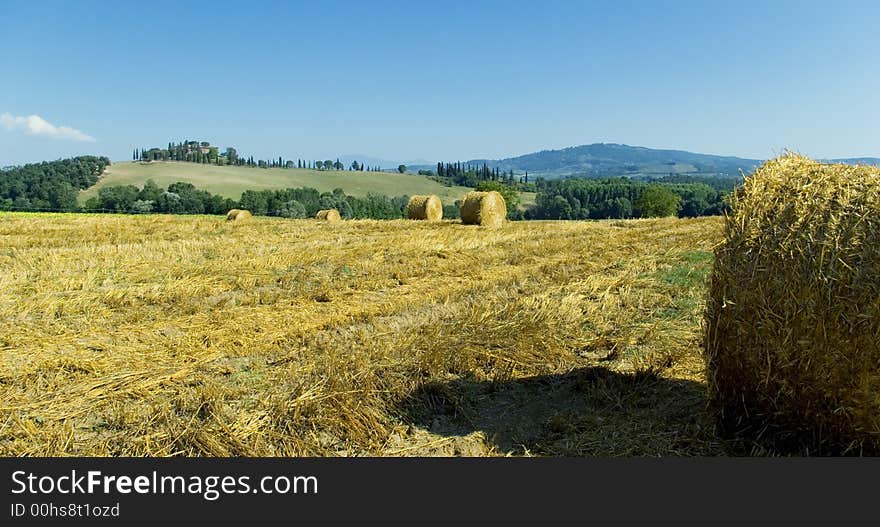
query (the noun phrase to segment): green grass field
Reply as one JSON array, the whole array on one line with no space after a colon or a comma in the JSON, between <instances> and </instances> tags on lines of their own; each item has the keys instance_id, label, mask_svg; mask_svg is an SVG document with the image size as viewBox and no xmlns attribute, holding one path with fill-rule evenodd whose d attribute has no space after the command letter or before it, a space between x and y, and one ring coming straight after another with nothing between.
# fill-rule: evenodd
<instances>
[{"instance_id":1,"label":"green grass field","mask_svg":"<svg viewBox=\"0 0 880 527\"><path fill-rule=\"evenodd\" d=\"M421 194L436 194L446 203L451 204L471 189L459 186L448 187L420 175L379 172L323 171L304 169L266 169L243 167L224 167L191 163L169 162L142 163L138 162L122 162L111 165L96 185L80 193L79 199L81 203L94 196L101 187L132 184L140 187L149 179L153 179L161 188L178 181L191 183L200 189L238 200L244 190L256 190L310 187L322 192L342 188L347 195L362 196L372 193L393 196ZM534 202L534 196L525 195L523 202Z\"/></svg>"}]
</instances>

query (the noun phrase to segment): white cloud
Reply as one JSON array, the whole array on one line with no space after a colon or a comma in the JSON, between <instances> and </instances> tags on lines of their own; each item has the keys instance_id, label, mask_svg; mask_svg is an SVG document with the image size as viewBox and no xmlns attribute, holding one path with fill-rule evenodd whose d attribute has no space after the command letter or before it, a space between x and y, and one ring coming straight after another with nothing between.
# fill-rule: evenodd
<instances>
[{"instance_id":1,"label":"white cloud","mask_svg":"<svg viewBox=\"0 0 880 527\"><path fill-rule=\"evenodd\" d=\"M65 126L56 126L37 115L32 115L24 117L14 116L8 113L2 113L0 116L0 125L10 131L15 130L22 130L26 135L42 136L46 137L79 141L94 142L96 139L88 135L79 130Z\"/></svg>"}]
</instances>

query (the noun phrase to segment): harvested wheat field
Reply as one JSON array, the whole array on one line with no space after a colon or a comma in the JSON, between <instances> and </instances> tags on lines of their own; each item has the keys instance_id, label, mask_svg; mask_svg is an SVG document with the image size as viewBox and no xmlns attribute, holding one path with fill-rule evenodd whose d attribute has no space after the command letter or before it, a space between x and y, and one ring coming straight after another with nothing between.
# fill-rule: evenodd
<instances>
[{"instance_id":1,"label":"harvested wheat field","mask_svg":"<svg viewBox=\"0 0 880 527\"><path fill-rule=\"evenodd\" d=\"M471 229L454 222L348 221L329 231L320 222L256 217L244 225L229 225L223 217L140 216L4 213L0 221L0 455L298 456L711 455L734 453L733 446L717 437L707 411L700 329L713 246L720 238L721 218L580 222L510 222L503 230Z\"/></svg>"}]
</instances>

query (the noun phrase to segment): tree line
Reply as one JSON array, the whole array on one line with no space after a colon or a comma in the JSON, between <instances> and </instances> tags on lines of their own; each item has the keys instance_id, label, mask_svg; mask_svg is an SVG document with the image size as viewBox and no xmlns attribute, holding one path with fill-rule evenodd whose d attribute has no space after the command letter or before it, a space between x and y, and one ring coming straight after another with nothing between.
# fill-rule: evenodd
<instances>
[{"instance_id":1,"label":"tree line","mask_svg":"<svg viewBox=\"0 0 880 527\"><path fill-rule=\"evenodd\" d=\"M250 190L244 191L238 201L198 189L189 183L181 182L173 183L165 190L149 179L141 189L133 185L111 186L100 188L97 195L86 201L83 210L88 211L127 213L214 214L223 214L234 208L246 209L257 215L291 218L313 218L318 210L332 208L339 210L341 217L356 219L392 219L405 217L409 196L390 197L375 194L359 197L346 195L342 189L335 189L331 192L322 192L308 187L258 191ZM444 209L445 217L458 217L458 205L447 205Z\"/></svg>"},{"instance_id":2,"label":"tree line","mask_svg":"<svg viewBox=\"0 0 880 527\"><path fill-rule=\"evenodd\" d=\"M525 213L526 219L594 219L659 217L668 216L691 217L721 214L726 208L725 197L731 190L724 188L717 189L702 182L675 183L661 180L656 182L635 181L624 177L619 178L547 180L539 179L536 184L538 190L535 207Z\"/></svg>"},{"instance_id":3,"label":"tree line","mask_svg":"<svg viewBox=\"0 0 880 527\"><path fill-rule=\"evenodd\" d=\"M338 159L334 160L325 160L285 159L281 156L269 159L256 159L252 156L241 156L234 147L228 147L221 151L219 147L211 145L208 141L185 140L175 143L170 141L166 148L135 148L132 152L132 160L148 162L155 161L170 161L187 162L225 166L243 166L257 168L290 168L343 171L341 170L378 172L383 170L378 166L368 166L355 160L347 167Z\"/></svg>"},{"instance_id":4,"label":"tree line","mask_svg":"<svg viewBox=\"0 0 880 527\"><path fill-rule=\"evenodd\" d=\"M731 176L716 176L685 174L671 174L655 180L649 180L645 179L642 181L655 181L661 183L677 183L681 184L694 183L703 183L723 193L728 193L738 186L742 185L744 180L743 176L729 177Z\"/></svg>"},{"instance_id":5,"label":"tree line","mask_svg":"<svg viewBox=\"0 0 880 527\"><path fill-rule=\"evenodd\" d=\"M450 186L455 185L475 187L484 182L493 182L500 183L520 191L534 191L534 184L530 181L528 172L517 176L513 170L505 171L501 170L497 167L491 168L485 162L481 165L473 165L460 162L437 162L436 173L432 170L419 169L418 173Z\"/></svg>"},{"instance_id":6,"label":"tree line","mask_svg":"<svg viewBox=\"0 0 880 527\"><path fill-rule=\"evenodd\" d=\"M81 156L55 161L47 161L0 169L0 209L11 210L41 210L46 209L62 211L73 211L79 208L77 201L78 192L95 184L105 169L111 163L108 157L88 156Z\"/></svg>"}]
</instances>

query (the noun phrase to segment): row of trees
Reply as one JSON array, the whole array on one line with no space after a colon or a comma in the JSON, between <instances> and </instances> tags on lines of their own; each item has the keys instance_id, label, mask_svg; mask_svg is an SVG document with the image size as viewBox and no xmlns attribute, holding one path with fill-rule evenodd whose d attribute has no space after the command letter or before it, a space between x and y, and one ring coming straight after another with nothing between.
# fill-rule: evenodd
<instances>
[{"instance_id":1,"label":"row of trees","mask_svg":"<svg viewBox=\"0 0 880 527\"><path fill-rule=\"evenodd\" d=\"M297 218L314 217L318 210L333 208L339 210L341 216L345 218L380 219L404 218L408 196L389 197L383 195L369 194L365 197L347 196L342 189L336 189L331 192L320 193L315 189L306 187L294 189L254 191L247 191L242 194L238 207L250 210L253 214Z\"/></svg>"},{"instance_id":2,"label":"row of trees","mask_svg":"<svg viewBox=\"0 0 880 527\"><path fill-rule=\"evenodd\" d=\"M197 189L193 184L182 182L173 183L165 190L149 179L141 189L133 185L100 187L97 195L87 200L83 208L88 211L128 213L212 214L224 214L230 209L238 207L237 201Z\"/></svg>"},{"instance_id":3,"label":"row of trees","mask_svg":"<svg viewBox=\"0 0 880 527\"><path fill-rule=\"evenodd\" d=\"M709 186L718 191L725 193L731 192L738 186L742 185L744 179L742 176L730 177L684 174L670 174L659 179L651 180L647 180L662 183L676 183L680 184L695 183L701 183Z\"/></svg>"},{"instance_id":4,"label":"row of trees","mask_svg":"<svg viewBox=\"0 0 880 527\"><path fill-rule=\"evenodd\" d=\"M88 211L131 213L216 214L224 214L232 208L242 208L250 210L253 214L291 218L311 218L321 209L336 208L344 218L392 219L404 217L409 196L391 197L371 194L364 197L347 196L342 189L322 193L315 189L306 187L277 190L245 191L237 201L197 189L190 183L177 182L164 189L149 180L141 189L133 185L104 187L85 203L84 209ZM444 211L447 217L458 217L458 206L447 206Z\"/></svg>"},{"instance_id":5,"label":"row of trees","mask_svg":"<svg viewBox=\"0 0 880 527\"><path fill-rule=\"evenodd\" d=\"M655 217L672 216L691 217L722 214L726 207L724 199L727 192L702 183L678 183L658 182L652 183L636 181L626 178L608 178L604 179L572 179L548 181L541 180L536 200L536 207L527 212L526 219L594 219Z\"/></svg>"},{"instance_id":6,"label":"row of trees","mask_svg":"<svg viewBox=\"0 0 880 527\"><path fill-rule=\"evenodd\" d=\"M459 162L451 163L438 162L436 174L430 170L420 170L419 174L434 178L446 184L476 187L481 183L490 181L501 183L521 191L534 191L534 186L530 184L528 172L522 175L515 175L513 170L503 171L496 167L491 169L486 163L477 166Z\"/></svg>"},{"instance_id":7,"label":"row of trees","mask_svg":"<svg viewBox=\"0 0 880 527\"><path fill-rule=\"evenodd\" d=\"M292 168L341 171L347 169L351 171L383 171L380 166L367 166L355 160L347 167L338 159L334 160L307 160L303 159L285 160L282 156L270 159L256 159L252 156L240 156L235 148L227 147L222 153L219 148L205 141L197 141L185 140L177 143L169 142L166 148L137 148L132 151L132 161L168 161L189 162L205 164L243 166L261 168Z\"/></svg>"},{"instance_id":8,"label":"row of trees","mask_svg":"<svg viewBox=\"0 0 880 527\"><path fill-rule=\"evenodd\" d=\"M140 188L130 185L104 187L81 208L77 205L75 187L59 178L46 187L51 189L57 184L71 190L63 201L40 200L24 201L22 196L0 200L0 207L15 210L39 210L44 209L74 211L79 210L130 213L222 214L233 208L245 208L255 214L293 218L313 217L319 209L336 208L346 218L392 219L405 217L408 196L391 197L372 194L363 197L347 196L342 189L322 193L312 188L303 188L276 190L245 191L237 201L201 190L189 183L177 182L164 189L149 180ZM477 184L477 190L501 192L507 202L509 219L591 219L713 215L722 213L726 206L723 199L726 193L701 183L645 183L622 178L610 179L577 179L543 182L536 199L536 206L524 213L520 209L520 192L505 183L489 180ZM444 218L458 218L459 202L444 206ZM79 168L75 172L80 173L84 165L70 164Z\"/></svg>"},{"instance_id":9,"label":"row of trees","mask_svg":"<svg viewBox=\"0 0 880 527\"><path fill-rule=\"evenodd\" d=\"M79 191L94 185L110 162L107 157L89 156L81 156L72 158L7 168L0 170L0 209L11 210L47 210L70 211L78 209L77 198Z\"/></svg>"},{"instance_id":10,"label":"row of trees","mask_svg":"<svg viewBox=\"0 0 880 527\"><path fill-rule=\"evenodd\" d=\"M609 179L575 179L547 182L537 196L535 207L523 213L520 209L519 191L499 181L484 181L477 185L477 190L501 192L507 204L509 219L593 219L715 215L721 213L726 206L723 200L725 193L702 183L645 183L622 178ZM253 214L294 218L312 218L319 209L336 208L344 218L392 219L405 217L408 196L391 197L372 194L363 197L347 196L342 189L322 193L312 188L294 188L278 190L246 190L237 201L197 189L192 184L177 182L164 189L149 181L140 189L132 185L101 188L96 196L87 201L84 209L131 213L221 214L233 208L249 209ZM444 218L458 218L460 203L444 206Z\"/></svg>"}]
</instances>

